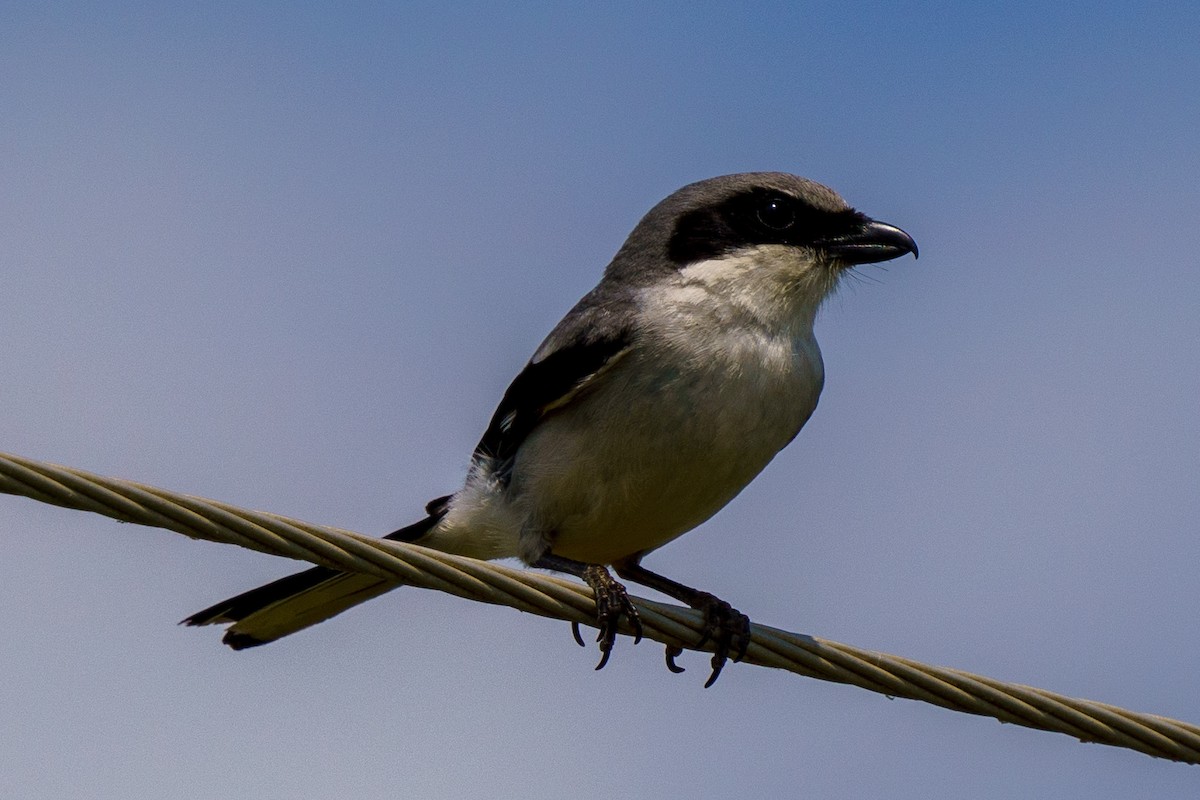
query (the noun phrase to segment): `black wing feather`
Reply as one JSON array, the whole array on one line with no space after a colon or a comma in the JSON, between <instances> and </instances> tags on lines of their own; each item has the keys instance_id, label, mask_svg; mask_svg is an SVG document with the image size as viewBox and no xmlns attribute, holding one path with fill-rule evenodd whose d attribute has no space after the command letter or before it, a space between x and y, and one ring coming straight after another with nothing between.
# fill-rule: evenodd
<instances>
[{"instance_id":1,"label":"black wing feather","mask_svg":"<svg viewBox=\"0 0 1200 800\"><path fill-rule=\"evenodd\" d=\"M544 357L530 361L507 389L475 451L475 459L491 459L495 474L505 477L519 446L542 419L569 399L607 365L628 349L630 342L627 332L619 332L610 336L589 340L580 340L553 350Z\"/></svg>"}]
</instances>

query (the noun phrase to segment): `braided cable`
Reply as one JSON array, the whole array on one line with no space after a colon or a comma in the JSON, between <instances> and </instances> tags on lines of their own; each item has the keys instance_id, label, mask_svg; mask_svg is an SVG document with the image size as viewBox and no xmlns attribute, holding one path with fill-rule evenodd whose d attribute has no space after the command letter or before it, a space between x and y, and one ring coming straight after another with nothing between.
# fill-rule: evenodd
<instances>
[{"instance_id":1,"label":"braided cable","mask_svg":"<svg viewBox=\"0 0 1200 800\"><path fill-rule=\"evenodd\" d=\"M393 581L594 627L596 612L591 590L578 582L453 555L411 544L375 538L135 483L0 453L0 492L28 497L42 502L102 514L123 521L171 530L193 538L226 543L344 570L370 574ZM753 623L744 662L786 670L804 676L857 686L892 697L907 698L1027 727L1063 733L1082 740L1135 750L1152 756L1195 764L1200 763L1200 726L946 668ZM711 645L695 647L703 638L703 616L691 609L631 597L640 614L645 636L668 646L711 651Z\"/></svg>"}]
</instances>

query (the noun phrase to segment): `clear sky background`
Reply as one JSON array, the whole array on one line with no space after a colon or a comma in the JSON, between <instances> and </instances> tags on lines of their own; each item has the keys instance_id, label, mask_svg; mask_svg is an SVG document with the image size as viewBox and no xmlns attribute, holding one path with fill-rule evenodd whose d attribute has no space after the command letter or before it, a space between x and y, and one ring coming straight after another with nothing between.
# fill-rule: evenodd
<instances>
[{"instance_id":1,"label":"clear sky background","mask_svg":"<svg viewBox=\"0 0 1200 800\"><path fill-rule=\"evenodd\" d=\"M1200 723L1200 420L1200 257L1200 27L1192 3L1140 5L772 4L573 5L215 4L5 5L0 21L0 449L374 534L416 519L425 500L454 489L500 394L550 327L590 287L639 217L664 195L693 180L743 170L791 170L833 186L862 211L910 231L923 256L859 270L817 322L828 374L820 409L801 435L727 510L648 560L648 566L721 595L763 623ZM240 654L219 645L219 631L174 625L205 605L295 569L293 562L0 496L0 796L18 798L574 797L1194 798L1197 769L761 668L734 666L708 691L704 656L684 655L685 675L668 674L656 644L621 642L603 673L560 623L407 588L287 641Z\"/></svg>"}]
</instances>

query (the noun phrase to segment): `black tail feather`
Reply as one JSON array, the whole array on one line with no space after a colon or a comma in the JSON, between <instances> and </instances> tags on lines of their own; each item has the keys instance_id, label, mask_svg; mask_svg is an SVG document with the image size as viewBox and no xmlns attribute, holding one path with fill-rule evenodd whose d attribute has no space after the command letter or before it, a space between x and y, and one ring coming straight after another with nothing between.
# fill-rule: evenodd
<instances>
[{"instance_id":1,"label":"black tail feather","mask_svg":"<svg viewBox=\"0 0 1200 800\"><path fill-rule=\"evenodd\" d=\"M329 568L317 566L299 573L293 574L227 599L182 620L180 624L197 626L238 622L247 616L271 604L311 588L342 573Z\"/></svg>"},{"instance_id":2,"label":"black tail feather","mask_svg":"<svg viewBox=\"0 0 1200 800\"><path fill-rule=\"evenodd\" d=\"M235 623L271 605L313 588L344 573L327 567L318 566L285 577L222 601L182 620L180 624L195 626ZM432 500L427 506L428 517L394 532L383 538L409 542L418 540L431 530L446 514L450 495ZM226 636L225 642L235 649L242 649L265 643L252 637L230 631Z\"/></svg>"},{"instance_id":3,"label":"black tail feather","mask_svg":"<svg viewBox=\"0 0 1200 800\"><path fill-rule=\"evenodd\" d=\"M430 501L425 508L427 515L424 519L387 534L384 538L398 541L413 542L417 541L430 531L447 514L449 507L449 501L453 495L446 495Z\"/></svg>"}]
</instances>

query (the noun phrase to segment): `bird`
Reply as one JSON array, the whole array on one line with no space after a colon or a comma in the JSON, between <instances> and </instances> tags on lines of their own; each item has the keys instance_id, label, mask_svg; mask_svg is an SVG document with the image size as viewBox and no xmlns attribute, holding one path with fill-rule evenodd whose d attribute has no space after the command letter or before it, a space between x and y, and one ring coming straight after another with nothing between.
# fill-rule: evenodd
<instances>
[{"instance_id":1,"label":"bird","mask_svg":"<svg viewBox=\"0 0 1200 800\"><path fill-rule=\"evenodd\" d=\"M703 644L712 643L710 687L729 659L740 660L750 643L750 620L729 603L642 567L642 558L706 521L738 495L799 432L816 409L824 382L824 366L813 328L818 309L852 267L919 254L914 238L898 227L870 218L823 184L780 171L721 175L684 186L658 203L638 222L592 289L557 324L509 386L473 453L461 488L426 504L424 517L384 537L479 559L518 558L528 566L572 574L590 586L596 600L600 669L607 663L622 622L641 639L641 622L622 580L649 587L704 613ZM181 621L188 625L229 624L222 642L236 650L262 645L327 619L400 585L394 581L317 566L229 598ZM680 649L667 647L666 664L675 673Z\"/></svg>"}]
</instances>

